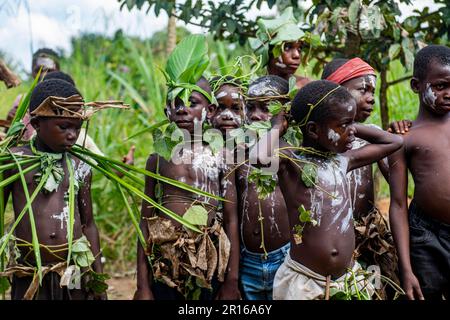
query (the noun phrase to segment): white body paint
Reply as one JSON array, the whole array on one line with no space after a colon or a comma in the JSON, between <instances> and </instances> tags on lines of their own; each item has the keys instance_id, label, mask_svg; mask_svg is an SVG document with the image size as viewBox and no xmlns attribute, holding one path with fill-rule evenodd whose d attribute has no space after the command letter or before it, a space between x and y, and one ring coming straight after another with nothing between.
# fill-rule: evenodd
<instances>
[{"instance_id":1,"label":"white body paint","mask_svg":"<svg viewBox=\"0 0 450 320\"><path fill-rule=\"evenodd\" d=\"M435 107L435 102L437 98L431 88L431 84L429 83L426 84L426 89L423 95L422 100L423 98L423 103L431 107Z\"/></svg>"},{"instance_id":2,"label":"white body paint","mask_svg":"<svg viewBox=\"0 0 450 320\"><path fill-rule=\"evenodd\" d=\"M226 109L220 113L219 116L220 117L227 117L231 119L234 122L240 126L242 124L242 120L240 116L236 115L231 111L228 109Z\"/></svg>"},{"instance_id":3,"label":"white body paint","mask_svg":"<svg viewBox=\"0 0 450 320\"><path fill-rule=\"evenodd\" d=\"M328 139L332 142L337 146L338 142L341 137L338 133L333 130L334 129L329 128L328 133Z\"/></svg>"}]
</instances>

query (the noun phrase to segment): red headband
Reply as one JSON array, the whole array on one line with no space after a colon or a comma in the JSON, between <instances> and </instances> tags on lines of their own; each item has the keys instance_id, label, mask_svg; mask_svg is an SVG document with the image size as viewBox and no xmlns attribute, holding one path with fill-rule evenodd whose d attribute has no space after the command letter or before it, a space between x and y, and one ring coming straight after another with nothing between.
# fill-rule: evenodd
<instances>
[{"instance_id":1,"label":"red headband","mask_svg":"<svg viewBox=\"0 0 450 320\"><path fill-rule=\"evenodd\" d=\"M341 84L345 82L354 78L366 75L375 75L374 69L368 64L359 58L353 58L340 67L334 72L325 79L336 83Z\"/></svg>"}]
</instances>

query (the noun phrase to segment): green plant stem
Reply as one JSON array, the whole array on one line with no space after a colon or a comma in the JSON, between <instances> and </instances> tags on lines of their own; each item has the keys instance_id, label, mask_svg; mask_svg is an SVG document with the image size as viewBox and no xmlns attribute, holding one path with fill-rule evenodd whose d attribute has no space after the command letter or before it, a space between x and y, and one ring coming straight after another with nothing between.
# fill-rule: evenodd
<instances>
[{"instance_id":1,"label":"green plant stem","mask_svg":"<svg viewBox=\"0 0 450 320\"><path fill-rule=\"evenodd\" d=\"M262 248L264 252L264 258L267 258L268 253L267 252L265 247L264 236L264 218L262 214L261 203L260 199L258 199L258 203L259 213L258 221L260 222L261 234L261 243L260 248Z\"/></svg>"},{"instance_id":2,"label":"green plant stem","mask_svg":"<svg viewBox=\"0 0 450 320\"><path fill-rule=\"evenodd\" d=\"M16 174L15 174L0 182L0 188L2 188L11 183L12 183L20 178L21 178L21 176L20 172ZM39 167L40 165L40 163L36 163L22 170L22 172L24 175ZM19 161L18 163L18 167L20 165Z\"/></svg>"},{"instance_id":3,"label":"green plant stem","mask_svg":"<svg viewBox=\"0 0 450 320\"><path fill-rule=\"evenodd\" d=\"M70 152L77 156L81 156L80 153L89 157L99 162L99 160L114 164L118 166L150 177L160 181L193 193L199 194L216 200L223 201L228 201L223 198L201 190L193 187L189 185L154 173L147 170L134 167L134 166L123 163L123 162L101 156L84 149L75 146Z\"/></svg>"},{"instance_id":4,"label":"green plant stem","mask_svg":"<svg viewBox=\"0 0 450 320\"><path fill-rule=\"evenodd\" d=\"M112 180L118 183L124 187L129 191L146 201L174 220L182 224L188 228L196 232L201 233L199 229L187 221L177 214L166 208L162 206L149 197L144 193L142 191L127 183L115 175L109 172L103 168L97 165L80 155L74 154L92 167L97 169L107 177Z\"/></svg>"},{"instance_id":5,"label":"green plant stem","mask_svg":"<svg viewBox=\"0 0 450 320\"><path fill-rule=\"evenodd\" d=\"M38 238L37 233L32 206L32 202L28 191L28 187L25 178L25 174L13 153L12 155L17 164L20 176L21 181L26 199L27 202L26 205L29 215L30 223L32 234L32 240L33 248L35 255L36 262L38 270L39 283L42 284L42 266L40 252L39 242Z\"/></svg>"},{"instance_id":6,"label":"green plant stem","mask_svg":"<svg viewBox=\"0 0 450 320\"><path fill-rule=\"evenodd\" d=\"M69 173L69 188L68 192L69 200L69 220L67 226L68 253L67 258L67 265L71 264L70 263L72 250L73 235L74 221L75 201L75 197L74 172L71 160L69 159L70 155L66 153L65 155L66 161L67 169Z\"/></svg>"}]
</instances>

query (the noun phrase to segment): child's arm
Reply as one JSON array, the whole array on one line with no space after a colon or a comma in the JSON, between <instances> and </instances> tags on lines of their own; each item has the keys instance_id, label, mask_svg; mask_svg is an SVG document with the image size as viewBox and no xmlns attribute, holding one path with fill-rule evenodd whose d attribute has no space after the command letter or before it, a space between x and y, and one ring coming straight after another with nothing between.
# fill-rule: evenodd
<instances>
[{"instance_id":1,"label":"child's arm","mask_svg":"<svg viewBox=\"0 0 450 320\"><path fill-rule=\"evenodd\" d=\"M390 177L389 183L390 187L391 199L389 211L389 219L399 259L399 269L402 279L402 285L407 295L408 299L423 299L423 297L418 280L413 273L410 260L409 233L409 228L407 208L407 188L408 184L407 171L407 164L404 151L404 146L389 157Z\"/></svg>"},{"instance_id":2,"label":"child's arm","mask_svg":"<svg viewBox=\"0 0 450 320\"><path fill-rule=\"evenodd\" d=\"M268 165L269 163L273 166L277 167L277 163L272 163L275 161L280 161L280 159L276 151L280 144L279 142L281 138L285 133L288 127L288 123L286 119L285 113L286 112L282 111L271 119L272 126L271 130L264 135L258 141L250 150L249 157L250 164L257 164ZM281 160L282 162L284 158L283 157Z\"/></svg>"},{"instance_id":3,"label":"child's arm","mask_svg":"<svg viewBox=\"0 0 450 320\"><path fill-rule=\"evenodd\" d=\"M137 290L134 296L134 299L139 300L152 300L154 299L150 284L153 280L153 276L152 271L149 267L148 259L145 251L140 242L138 240L137 249ZM145 240L147 240L149 235L147 225L147 221L143 218L148 218L154 216L154 208L149 205L144 199L142 203L141 213L140 228ZM145 181L145 194L155 200L154 189L157 182L153 178L146 176ZM156 172L158 157L155 153L148 158L146 166L146 170L157 173Z\"/></svg>"},{"instance_id":4,"label":"child's arm","mask_svg":"<svg viewBox=\"0 0 450 320\"><path fill-rule=\"evenodd\" d=\"M355 136L367 141L371 143L361 148L344 153L349 159L348 171L370 164L384 158L397 150L402 146L403 140L401 137L375 128L358 124L354 124L355 132Z\"/></svg>"},{"instance_id":5,"label":"child's arm","mask_svg":"<svg viewBox=\"0 0 450 320\"><path fill-rule=\"evenodd\" d=\"M241 300L241 295L238 288L239 266L240 251L239 234L238 232L239 228L237 204L237 197L235 179L235 173L234 166L227 166L226 170L224 170L221 180L221 186L223 186L223 197L227 200L223 204L223 225L226 233L230 241L230 255L224 282L217 293L216 299L225 300Z\"/></svg>"},{"instance_id":6,"label":"child's arm","mask_svg":"<svg viewBox=\"0 0 450 320\"><path fill-rule=\"evenodd\" d=\"M92 252L95 258L92 268L96 273L103 273L103 269L101 261L100 243L98 230L94 219L93 214L91 194L91 189L92 171L86 177L80 189L78 196L78 204L80 216L80 220L83 227L83 232L90 244ZM102 299L106 299L106 292L104 295L103 295L96 298Z\"/></svg>"}]
</instances>

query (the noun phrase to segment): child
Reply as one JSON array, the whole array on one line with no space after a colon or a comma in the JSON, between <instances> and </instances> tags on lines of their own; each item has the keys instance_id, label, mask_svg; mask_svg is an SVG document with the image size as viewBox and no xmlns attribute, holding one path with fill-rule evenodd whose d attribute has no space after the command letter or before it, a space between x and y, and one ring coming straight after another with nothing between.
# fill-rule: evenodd
<instances>
[{"instance_id":1,"label":"child","mask_svg":"<svg viewBox=\"0 0 450 320\"><path fill-rule=\"evenodd\" d=\"M293 76L296 78L296 84L299 89L311 81L306 77L295 75L295 74L301 63L301 50L304 44L303 40L304 32L299 28L297 20L293 14L292 7L287 7L280 16L275 19L258 19L259 30L256 35L258 37L250 42L257 55L261 55L263 58L262 62L263 66L267 64L267 70L269 75L276 75L286 80ZM284 29L284 33L279 31Z\"/></svg>"},{"instance_id":2,"label":"child","mask_svg":"<svg viewBox=\"0 0 450 320\"><path fill-rule=\"evenodd\" d=\"M356 232L356 256L367 265L379 265L383 274L398 283L397 259L392 237L387 223L375 206L373 169L371 164L349 172L349 176ZM373 111L375 101L374 97L376 80L375 70L368 64L359 58L351 59L335 59L326 65L321 78L340 84L348 90L356 101L356 109L355 122L364 123ZM378 161L378 166L385 179L389 181L387 159ZM364 139L356 138L351 149L357 149L369 144ZM369 124L371 126L382 129L375 125Z\"/></svg>"},{"instance_id":3,"label":"child","mask_svg":"<svg viewBox=\"0 0 450 320\"><path fill-rule=\"evenodd\" d=\"M226 173L222 167L221 154L214 154L209 146L199 143L192 143L188 141L176 154L179 159L175 162L173 157L169 162L153 153L147 161L147 170L158 173L163 176L178 180L216 195L220 194L220 181L224 181L225 188L222 196L229 201L223 203L223 217L224 233L221 223L221 218L218 212L219 201L202 196L197 196L192 193L163 183L158 186L154 179L146 177L145 194L154 199L161 198L161 204L168 209L182 216L194 205L201 206L208 210L207 232L200 236L181 228L179 223L162 217L154 219L159 213L145 202L142 206L141 228L145 238L149 240L147 252L138 244L137 289L134 299L179 300L184 298L205 300L218 299L239 299L238 280L239 252L238 248L236 205L236 193L234 187L234 175L230 175L227 181L225 177ZM170 121L188 132L191 141L201 140L201 132L202 122L206 119L207 108L211 103L206 96L197 91L192 91L189 98L191 104L188 108L179 97L167 103L166 113ZM201 261L199 238L208 243L208 261ZM197 83L198 88L211 95L211 87L203 76ZM216 239L218 233L219 253L212 246L211 238ZM153 254L152 269L148 263L145 254ZM217 291L217 278L223 283ZM227 268L228 249L230 257ZM209 287L213 290L204 289Z\"/></svg>"},{"instance_id":4,"label":"child","mask_svg":"<svg viewBox=\"0 0 450 320\"><path fill-rule=\"evenodd\" d=\"M275 190L264 199L259 199L256 184L248 179L255 167L246 162L236 170L237 177L237 189L239 197L239 203L241 239L241 254L240 283L246 299L251 300L272 300L273 281L276 271L283 261L290 247L289 236L289 223L285 201L277 182ZM283 103L287 102L287 96L289 89L288 82L282 78L272 75L260 77L250 84L247 95L246 113L247 123L252 123L270 120L272 116L267 106L276 101ZM276 182L276 174L274 178Z\"/></svg>"},{"instance_id":5,"label":"child","mask_svg":"<svg viewBox=\"0 0 450 320\"><path fill-rule=\"evenodd\" d=\"M404 147L389 157L391 201L390 208L390 221L399 259L400 273L403 287L409 299L449 299L449 273L450 267L449 252L450 216L448 212L450 191L448 181L450 174L449 157L447 147L450 141L450 48L445 46L431 45L420 50L416 55L411 87L419 96L420 101L418 115L412 126L404 136ZM407 200L408 168L412 175L415 184L414 197L408 209Z\"/></svg>"},{"instance_id":6,"label":"child","mask_svg":"<svg viewBox=\"0 0 450 320\"><path fill-rule=\"evenodd\" d=\"M281 190L285 199L289 218L291 233L291 250L275 275L273 295L274 299L313 299L328 298L330 287L342 292L345 287L344 282L348 281L352 274L356 276L362 267L352 258L354 247L353 215L349 187L346 176L349 171L381 159L399 148L402 143L402 139L386 132L353 123L356 111L356 102L346 89L326 80L311 82L299 91L292 103L291 115L303 132L303 140L302 145L305 151L300 153L284 150L280 152L278 175ZM267 156L264 152L270 151L270 147L276 143L279 136L285 131L286 121L281 112L273 120L273 129L258 144L259 157L262 163L267 163ZM355 136L370 141L368 145L356 150L351 150ZM371 294L370 288L366 287L366 296Z\"/></svg>"},{"instance_id":7,"label":"child","mask_svg":"<svg viewBox=\"0 0 450 320\"><path fill-rule=\"evenodd\" d=\"M32 206L38 239L41 247L40 252L43 269L54 269L43 276L42 284L37 289L38 276L34 274L37 270L33 255L31 222L27 214L21 219L15 230L16 243L21 253L17 264L26 270L27 276L13 276L11 296L13 300L26 298L45 299L87 299L92 293L87 290L82 282L81 288L70 289L60 285L61 276L72 267L67 265L67 245L69 205L69 172L66 161L68 156L73 166L75 178L75 211L73 229L74 243L87 244L90 248L95 259L91 268L97 273L102 273L101 256L98 231L93 216L90 190L92 174L89 166L67 152L76 142L83 121L76 108L63 103L74 98L82 102L80 94L70 83L59 80L49 80L38 84L31 95L29 110L32 116L31 124L36 131L36 136L29 144L11 149L11 152L17 155L41 155L41 166L25 175L29 195L33 193L49 166L53 166L51 172L43 187L34 200ZM20 179L4 188L5 201L11 192L16 220L27 202ZM18 168L6 173L4 179L18 172ZM96 298L105 298L105 296L96 296Z\"/></svg>"}]
</instances>

